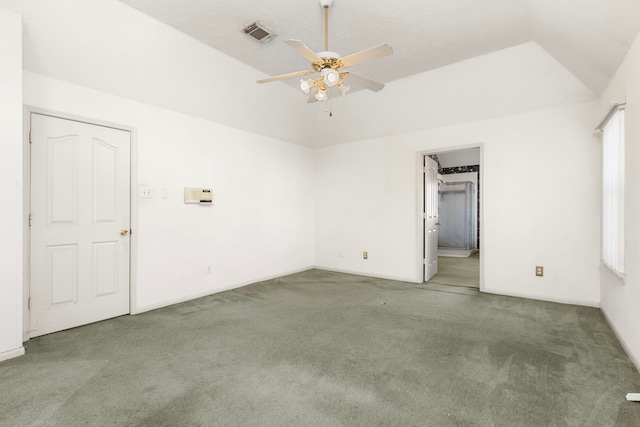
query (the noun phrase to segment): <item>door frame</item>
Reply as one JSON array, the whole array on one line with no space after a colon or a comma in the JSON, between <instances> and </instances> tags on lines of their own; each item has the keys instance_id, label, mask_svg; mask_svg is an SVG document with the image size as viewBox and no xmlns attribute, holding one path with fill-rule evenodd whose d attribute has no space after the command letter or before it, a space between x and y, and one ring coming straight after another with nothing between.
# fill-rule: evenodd
<instances>
[{"instance_id":1,"label":"door frame","mask_svg":"<svg viewBox=\"0 0 640 427\"><path fill-rule=\"evenodd\" d=\"M30 312L29 308L30 286L31 230L29 224L29 216L31 208L31 155L29 137L31 126L31 114L37 114L94 125L126 131L130 133L130 226L132 231L130 237L129 282L129 314L136 314L137 302L136 298L137 292L137 250L138 246L137 229L138 208L135 189L137 188L137 165L138 161L137 128L131 126L44 108L24 104L23 109L23 209L23 342L30 340Z\"/></svg>"},{"instance_id":2,"label":"door frame","mask_svg":"<svg viewBox=\"0 0 640 427\"><path fill-rule=\"evenodd\" d=\"M481 195L480 200L480 223L482 224L486 218L484 210L485 190L484 165L484 143L480 142L470 144L450 146L418 151L416 159L416 173L418 185L417 188L417 219L419 232L417 237L416 252L418 256L418 265L417 283L424 283L425 230L423 216L425 199L424 198L424 164L423 157L427 155L476 148L480 148L479 175L479 181L478 190ZM479 268L479 290L484 291L485 287L484 274L485 268L484 264L486 258L478 245L477 249L480 253ZM484 248L485 236L485 228L480 224L480 243Z\"/></svg>"}]
</instances>

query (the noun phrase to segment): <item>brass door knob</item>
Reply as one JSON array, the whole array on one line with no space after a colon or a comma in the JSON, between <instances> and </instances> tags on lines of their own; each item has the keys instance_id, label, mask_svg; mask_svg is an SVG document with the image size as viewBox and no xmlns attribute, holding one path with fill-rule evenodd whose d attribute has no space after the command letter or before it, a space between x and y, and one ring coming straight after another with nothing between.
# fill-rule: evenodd
<instances>
[{"instance_id":1,"label":"brass door knob","mask_svg":"<svg viewBox=\"0 0 640 427\"><path fill-rule=\"evenodd\" d=\"M122 236L126 236L129 232L129 230L123 229L120 232L120 233Z\"/></svg>"},{"instance_id":2,"label":"brass door knob","mask_svg":"<svg viewBox=\"0 0 640 427\"><path fill-rule=\"evenodd\" d=\"M438 221L437 223L436 221L436 225L441 225L442 223Z\"/></svg>"}]
</instances>

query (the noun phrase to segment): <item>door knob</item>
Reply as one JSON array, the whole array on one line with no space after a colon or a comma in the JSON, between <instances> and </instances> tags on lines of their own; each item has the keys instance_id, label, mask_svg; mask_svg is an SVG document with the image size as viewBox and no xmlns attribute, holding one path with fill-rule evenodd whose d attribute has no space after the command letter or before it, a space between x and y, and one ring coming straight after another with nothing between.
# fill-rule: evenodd
<instances>
[{"instance_id":1,"label":"door knob","mask_svg":"<svg viewBox=\"0 0 640 427\"><path fill-rule=\"evenodd\" d=\"M436 225L441 225L442 223L438 221L437 223L436 221Z\"/></svg>"},{"instance_id":2,"label":"door knob","mask_svg":"<svg viewBox=\"0 0 640 427\"><path fill-rule=\"evenodd\" d=\"M126 236L129 232L129 230L123 229L120 232L120 233L122 236Z\"/></svg>"}]
</instances>

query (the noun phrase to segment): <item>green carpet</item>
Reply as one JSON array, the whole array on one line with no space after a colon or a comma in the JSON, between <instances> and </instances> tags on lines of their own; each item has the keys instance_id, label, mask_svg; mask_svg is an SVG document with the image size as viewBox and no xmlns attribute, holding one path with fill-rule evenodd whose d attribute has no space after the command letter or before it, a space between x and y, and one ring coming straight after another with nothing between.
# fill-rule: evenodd
<instances>
[{"instance_id":1,"label":"green carpet","mask_svg":"<svg viewBox=\"0 0 640 427\"><path fill-rule=\"evenodd\" d=\"M0 363L0 426L12 426L400 426L637 426L640 422L640 404L625 401L626 392L640 392L640 377L616 340L598 309L558 304L479 293L467 294L446 291L444 284L430 291L429 286L312 270L134 316L126 316L33 339L26 344L26 356Z\"/></svg>"},{"instance_id":2,"label":"green carpet","mask_svg":"<svg viewBox=\"0 0 640 427\"><path fill-rule=\"evenodd\" d=\"M434 284L441 284L455 286L461 286L479 288L479 251L467 257L452 257L438 256L438 273L428 282Z\"/></svg>"}]
</instances>

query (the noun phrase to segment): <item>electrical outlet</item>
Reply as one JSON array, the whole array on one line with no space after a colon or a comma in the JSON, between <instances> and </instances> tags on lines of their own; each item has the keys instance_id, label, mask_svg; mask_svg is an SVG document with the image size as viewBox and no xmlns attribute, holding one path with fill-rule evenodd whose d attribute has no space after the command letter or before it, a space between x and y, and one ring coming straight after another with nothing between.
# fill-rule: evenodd
<instances>
[{"instance_id":1,"label":"electrical outlet","mask_svg":"<svg viewBox=\"0 0 640 427\"><path fill-rule=\"evenodd\" d=\"M542 277L544 274L544 267L542 266L536 266L536 271L535 269L536 276Z\"/></svg>"},{"instance_id":2,"label":"electrical outlet","mask_svg":"<svg viewBox=\"0 0 640 427\"><path fill-rule=\"evenodd\" d=\"M213 266L212 265L208 265L207 268L206 274L211 274L213 269Z\"/></svg>"},{"instance_id":3,"label":"electrical outlet","mask_svg":"<svg viewBox=\"0 0 640 427\"><path fill-rule=\"evenodd\" d=\"M139 197L142 198L152 198L152 191L150 187L142 186L140 186L139 189Z\"/></svg>"},{"instance_id":4,"label":"electrical outlet","mask_svg":"<svg viewBox=\"0 0 640 427\"><path fill-rule=\"evenodd\" d=\"M369 252L365 251L363 253L363 259L366 259L364 260L368 259L368 253Z\"/></svg>"}]
</instances>

